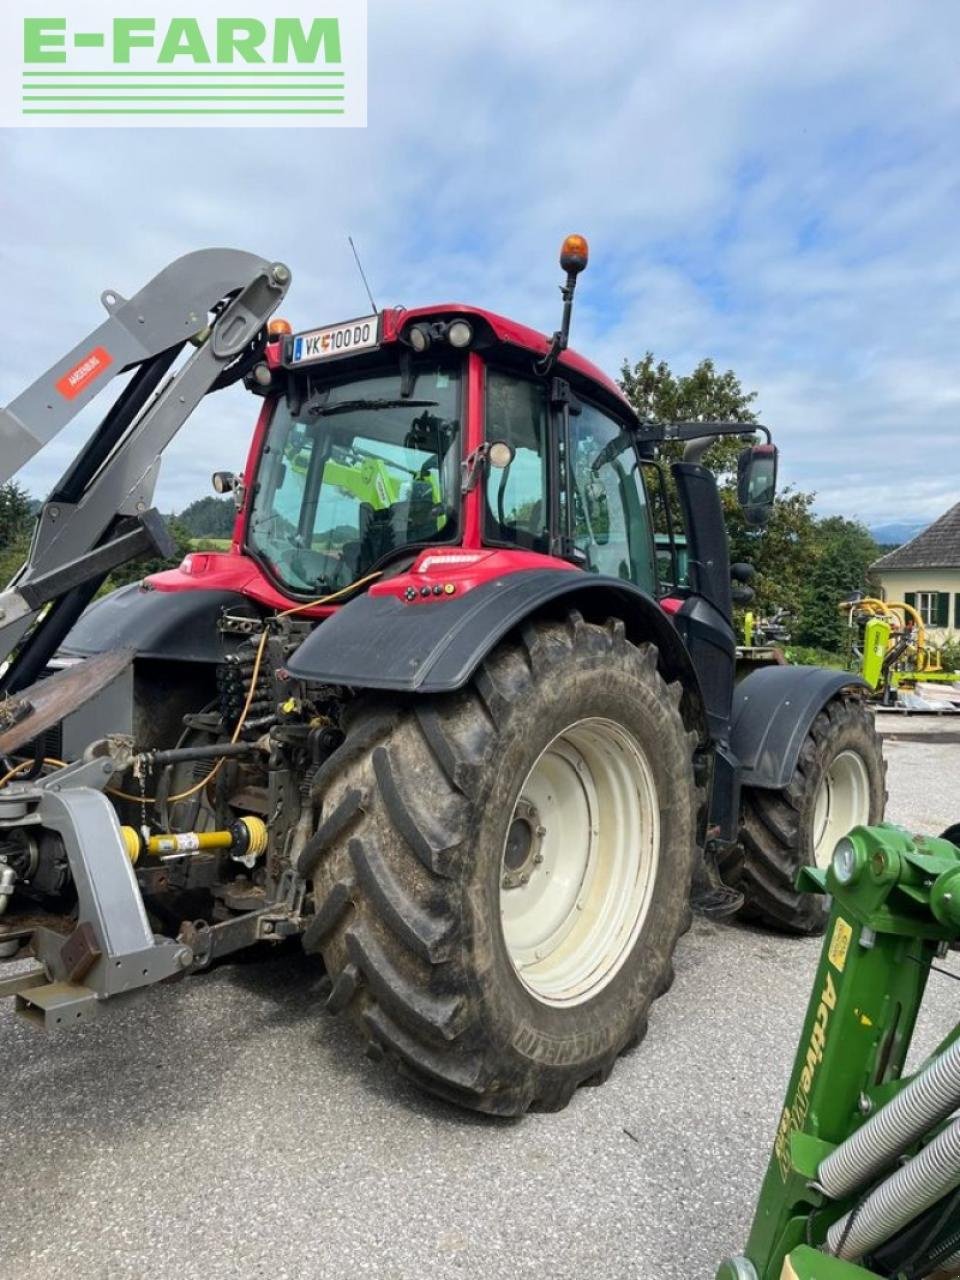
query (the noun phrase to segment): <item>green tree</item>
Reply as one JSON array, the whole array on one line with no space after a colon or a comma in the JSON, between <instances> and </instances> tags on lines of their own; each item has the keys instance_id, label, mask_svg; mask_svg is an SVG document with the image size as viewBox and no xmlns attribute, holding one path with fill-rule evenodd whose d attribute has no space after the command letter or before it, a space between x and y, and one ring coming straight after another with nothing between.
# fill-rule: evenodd
<instances>
[{"instance_id":1,"label":"green tree","mask_svg":"<svg viewBox=\"0 0 960 1280\"><path fill-rule=\"evenodd\" d=\"M16 482L12 481L0 486L0 550L29 536L33 522L33 503L26 491Z\"/></svg>"},{"instance_id":2,"label":"green tree","mask_svg":"<svg viewBox=\"0 0 960 1280\"><path fill-rule=\"evenodd\" d=\"M193 502L184 509L177 518L193 537L227 538L231 536L236 515L236 506L232 497L221 497L207 496Z\"/></svg>"},{"instance_id":3,"label":"green tree","mask_svg":"<svg viewBox=\"0 0 960 1280\"><path fill-rule=\"evenodd\" d=\"M768 524L761 529L747 526L734 487L731 482L721 489L730 546L731 562L741 561L753 564L757 575L751 584L757 596L749 607L759 616L767 615L780 607L796 612L797 603L803 596L809 566L817 548L817 521L812 510L813 494L787 488L776 499Z\"/></svg>"},{"instance_id":4,"label":"green tree","mask_svg":"<svg viewBox=\"0 0 960 1280\"><path fill-rule=\"evenodd\" d=\"M688 375L676 375L665 361L658 361L649 350L641 360L632 366L625 360L621 366L620 385L641 419L659 422L727 421L750 423L758 421L753 406L758 393L745 391L733 370L718 371L713 360L704 358ZM737 455L743 446L735 437L720 440L706 455L705 463L720 474L727 475L735 469ZM665 450L666 457L677 458L682 454L683 445L670 445Z\"/></svg>"},{"instance_id":5,"label":"green tree","mask_svg":"<svg viewBox=\"0 0 960 1280\"><path fill-rule=\"evenodd\" d=\"M26 556L34 522L34 504L24 489L14 481L0 485L0 590L6 585L22 564Z\"/></svg>"},{"instance_id":6,"label":"green tree","mask_svg":"<svg viewBox=\"0 0 960 1280\"><path fill-rule=\"evenodd\" d=\"M846 622L839 603L854 592L867 590L870 564L879 556L879 548L866 528L860 524L836 515L817 522L814 552L809 561L804 586L799 596L798 624L793 637L800 644L840 653L844 647Z\"/></svg>"},{"instance_id":7,"label":"green tree","mask_svg":"<svg viewBox=\"0 0 960 1280\"><path fill-rule=\"evenodd\" d=\"M712 359L703 359L690 374L677 377L664 361L657 361L649 350L642 359L632 366L625 360L622 365L620 383L624 392L642 418L663 422L682 421L725 420L755 422L758 418L751 407L757 398L757 393L744 391L738 378L732 370L719 373Z\"/></svg>"},{"instance_id":8,"label":"green tree","mask_svg":"<svg viewBox=\"0 0 960 1280\"><path fill-rule=\"evenodd\" d=\"M761 614L797 601L803 587L805 569L815 545L816 520L812 512L813 494L788 489L777 497L768 525L762 531L747 526L735 492L736 458L746 445L735 436L722 439L706 453L704 462L718 474L732 561L745 561L753 565L757 573L752 585L756 595L752 608ZM745 390L733 370L719 371L711 359L703 359L688 375L676 375L666 363L649 352L633 366L624 361L619 384L641 418L661 422L718 421L744 422L746 429L758 420L755 406L757 392ZM667 463L682 456L683 445L670 443L661 452ZM679 512L672 495L673 522L679 527Z\"/></svg>"}]
</instances>

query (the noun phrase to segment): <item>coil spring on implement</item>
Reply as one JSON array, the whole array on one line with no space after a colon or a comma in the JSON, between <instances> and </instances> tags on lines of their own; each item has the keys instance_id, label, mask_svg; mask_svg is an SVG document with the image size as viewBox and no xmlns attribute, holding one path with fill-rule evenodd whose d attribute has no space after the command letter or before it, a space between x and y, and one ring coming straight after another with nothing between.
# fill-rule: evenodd
<instances>
[{"instance_id":1,"label":"coil spring on implement","mask_svg":"<svg viewBox=\"0 0 960 1280\"><path fill-rule=\"evenodd\" d=\"M960 1186L960 1119L953 1122L906 1164L879 1186L859 1207L832 1225L827 1234L828 1247L840 1258L854 1260L886 1241L939 1199Z\"/></svg>"},{"instance_id":2,"label":"coil spring on implement","mask_svg":"<svg viewBox=\"0 0 960 1280\"><path fill-rule=\"evenodd\" d=\"M837 1199L862 1186L933 1127L949 1117L960 1104L960 1039L929 1062L903 1090L821 1163L817 1179L832 1198Z\"/></svg>"}]
</instances>

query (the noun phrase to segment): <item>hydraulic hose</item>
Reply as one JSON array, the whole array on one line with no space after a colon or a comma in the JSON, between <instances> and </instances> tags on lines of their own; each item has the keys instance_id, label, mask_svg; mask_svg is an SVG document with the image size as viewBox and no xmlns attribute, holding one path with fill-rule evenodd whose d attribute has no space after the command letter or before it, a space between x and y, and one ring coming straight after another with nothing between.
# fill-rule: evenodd
<instances>
[{"instance_id":1,"label":"hydraulic hose","mask_svg":"<svg viewBox=\"0 0 960 1280\"><path fill-rule=\"evenodd\" d=\"M934 1203L960 1186L960 1119L945 1129L916 1156L884 1182L856 1209L845 1215L828 1230L827 1244L833 1255L852 1262L886 1241Z\"/></svg>"},{"instance_id":2,"label":"hydraulic hose","mask_svg":"<svg viewBox=\"0 0 960 1280\"><path fill-rule=\"evenodd\" d=\"M818 1181L831 1198L840 1199L866 1184L934 1127L949 1117L960 1105L960 1039L931 1062L887 1104L883 1107L823 1161L818 1169Z\"/></svg>"}]
</instances>

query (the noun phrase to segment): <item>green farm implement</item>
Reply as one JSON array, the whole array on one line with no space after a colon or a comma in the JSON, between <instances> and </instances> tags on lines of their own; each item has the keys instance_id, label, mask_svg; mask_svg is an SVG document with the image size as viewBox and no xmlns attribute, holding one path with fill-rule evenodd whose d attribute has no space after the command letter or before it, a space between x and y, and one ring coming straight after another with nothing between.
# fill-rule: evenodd
<instances>
[{"instance_id":1,"label":"green farm implement","mask_svg":"<svg viewBox=\"0 0 960 1280\"><path fill-rule=\"evenodd\" d=\"M926 1060L905 1074L907 1059L930 972L960 940L960 849L946 839L913 836L890 824L856 828L838 843L830 868L800 873L810 891L832 894L832 912L798 1051L745 1256L725 1260L716 1280L866 1280L883 1277L911 1280L960 1276L960 1027L959 1022Z\"/></svg>"}]
</instances>

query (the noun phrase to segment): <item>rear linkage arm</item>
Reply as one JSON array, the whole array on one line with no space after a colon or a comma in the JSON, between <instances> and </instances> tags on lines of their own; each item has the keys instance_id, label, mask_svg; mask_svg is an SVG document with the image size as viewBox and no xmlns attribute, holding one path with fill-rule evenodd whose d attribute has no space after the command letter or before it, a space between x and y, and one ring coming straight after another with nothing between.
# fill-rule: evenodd
<instances>
[{"instance_id":1,"label":"rear linkage arm","mask_svg":"<svg viewBox=\"0 0 960 1280\"><path fill-rule=\"evenodd\" d=\"M188 254L169 265L129 301L110 289L101 296L109 317L0 413L0 483L4 483L49 442L118 374L135 369L132 378L59 482L40 513L27 561L0 599L0 664L21 646L1 685L8 693L24 687L39 676L43 666L110 570L153 547L168 555L171 547L158 513L150 510L162 452L206 394L229 382L229 370L253 344L290 287L290 269L238 250L214 249ZM166 377L187 341L198 349L170 378ZM48 602L57 602L24 644L20 643Z\"/></svg>"}]
</instances>

